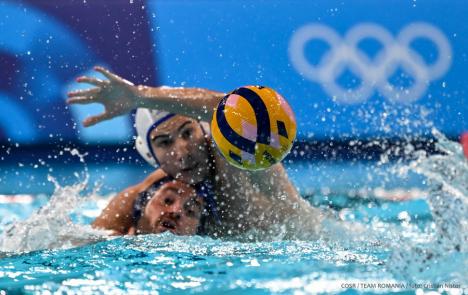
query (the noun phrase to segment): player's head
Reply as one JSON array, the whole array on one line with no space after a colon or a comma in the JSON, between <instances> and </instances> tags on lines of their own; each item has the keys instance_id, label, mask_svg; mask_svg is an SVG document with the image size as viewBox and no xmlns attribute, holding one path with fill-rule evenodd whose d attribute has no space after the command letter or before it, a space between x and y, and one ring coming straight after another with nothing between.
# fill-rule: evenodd
<instances>
[{"instance_id":1,"label":"player's head","mask_svg":"<svg viewBox=\"0 0 468 295\"><path fill-rule=\"evenodd\" d=\"M160 233L168 231L178 235L193 235L199 232L201 226L204 209L204 198L198 195L193 187L182 182L171 178L161 180L155 184L146 191L140 194L134 204L133 216L135 233L139 234Z\"/></svg>"},{"instance_id":2,"label":"player's head","mask_svg":"<svg viewBox=\"0 0 468 295\"><path fill-rule=\"evenodd\" d=\"M137 109L135 124L138 135L136 142L137 151L151 164L162 169L168 174L173 177L189 184L198 183L207 178L209 174L209 160L210 158L206 130L201 123L191 118L156 110Z\"/></svg>"}]
</instances>

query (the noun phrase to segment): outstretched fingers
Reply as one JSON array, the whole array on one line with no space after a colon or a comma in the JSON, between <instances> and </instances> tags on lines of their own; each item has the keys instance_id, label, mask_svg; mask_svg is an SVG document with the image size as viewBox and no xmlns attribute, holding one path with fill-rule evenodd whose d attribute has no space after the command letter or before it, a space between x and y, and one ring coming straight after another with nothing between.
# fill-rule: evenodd
<instances>
[{"instance_id":1,"label":"outstretched fingers","mask_svg":"<svg viewBox=\"0 0 468 295\"><path fill-rule=\"evenodd\" d=\"M83 121L83 125L86 127L92 126L100 122L111 119L112 118L116 116L108 112L105 112L98 115L92 116L91 116L87 118Z\"/></svg>"},{"instance_id":2,"label":"outstretched fingers","mask_svg":"<svg viewBox=\"0 0 468 295\"><path fill-rule=\"evenodd\" d=\"M96 96L101 92L101 88L100 88L96 87L98 88L93 88L89 89L72 91L67 94L69 98L70 97L78 97L76 96L91 97Z\"/></svg>"},{"instance_id":3,"label":"outstretched fingers","mask_svg":"<svg viewBox=\"0 0 468 295\"><path fill-rule=\"evenodd\" d=\"M67 98L67 103L70 104L89 104L95 102L93 97L77 96L76 97L72 97L68 99Z\"/></svg>"},{"instance_id":4,"label":"outstretched fingers","mask_svg":"<svg viewBox=\"0 0 468 295\"><path fill-rule=\"evenodd\" d=\"M97 66L93 68L98 72L102 74L108 79L111 81L116 81L121 82L123 79L117 75L102 67L98 66Z\"/></svg>"},{"instance_id":5,"label":"outstretched fingers","mask_svg":"<svg viewBox=\"0 0 468 295\"><path fill-rule=\"evenodd\" d=\"M91 84L98 87L104 87L109 84L109 81L104 81L96 78L84 76L76 79L76 81L82 83L86 83Z\"/></svg>"},{"instance_id":6,"label":"outstretched fingers","mask_svg":"<svg viewBox=\"0 0 468 295\"><path fill-rule=\"evenodd\" d=\"M68 95L69 99L67 99L67 103L72 104L87 104L99 101L98 97L102 89L98 88L92 88L92 89L73 91L68 93Z\"/></svg>"}]
</instances>

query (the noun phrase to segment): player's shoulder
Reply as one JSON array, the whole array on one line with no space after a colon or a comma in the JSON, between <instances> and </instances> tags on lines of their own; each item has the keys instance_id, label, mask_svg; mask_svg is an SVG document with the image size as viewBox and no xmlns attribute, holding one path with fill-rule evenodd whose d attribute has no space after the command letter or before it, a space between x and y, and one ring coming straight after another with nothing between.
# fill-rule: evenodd
<instances>
[{"instance_id":1,"label":"player's shoulder","mask_svg":"<svg viewBox=\"0 0 468 295\"><path fill-rule=\"evenodd\" d=\"M141 192L145 190L149 187L154 183L163 178L167 176L167 174L161 169L156 169L155 171L150 174L141 182L130 188L134 191Z\"/></svg>"},{"instance_id":2,"label":"player's shoulder","mask_svg":"<svg viewBox=\"0 0 468 295\"><path fill-rule=\"evenodd\" d=\"M144 191L150 187L153 183L166 176L168 175L161 170L162 169L157 169L140 182L123 190L119 193L119 196L129 197L133 197Z\"/></svg>"}]
</instances>

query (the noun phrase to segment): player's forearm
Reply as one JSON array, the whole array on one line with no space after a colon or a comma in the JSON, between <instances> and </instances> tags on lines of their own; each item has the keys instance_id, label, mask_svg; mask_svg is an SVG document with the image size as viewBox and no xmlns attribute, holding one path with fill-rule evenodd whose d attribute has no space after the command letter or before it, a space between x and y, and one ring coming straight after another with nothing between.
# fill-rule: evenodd
<instances>
[{"instance_id":1,"label":"player's forearm","mask_svg":"<svg viewBox=\"0 0 468 295\"><path fill-rule=\"evenodd\" d=\"M286 197L291 200L299 199L299 194L288 178L286 171L281 163L278 163L265 170L253 171L248 171L249 178L251 179L252 183L256 184L260 190L262 192L266 195L282 199Z\"/></svg>"},{"instance_id":2,"label":"player's forearm","mask_svg":"<svg viewBox=\"0 0 468 295\"><path fill-rule=\"evenodd\" d=\"M119 216L119 214L111 211L103 210L105 211L93 221L91 225L94 228L100 229L111 230L118 234L122 235L126 233L128 229L131 224L130 216L125 212L123 216Z\"/></svg>"},{"instance_id":3,"label":"player's forearm","mask_svg":"<svg viewBox=\"0 0 468 295\"><path fill-rule=\"evenodd\" d=\"M103 229L113 230L120 234L127 234L134 222L133 217L133 206L135 201L138 197L139 193L147 189L154 183L167 175L162 169L157 169L152 173L142 182L134 186L128 188L121 192L113 198L97 218L93 222L91 227Z\"/></svg>"},{"instance_id":4,"label":"player's forearm","mask_svg":"<svg viewBox=\"0 0 468 295\"><path fill-rule=\"evenodd\" d=\"M201 88L185 88L159 87L137 86L137 95L138 105L141 107L164 110L173 113L184 115L205 121L210 121L215 108L224 95L223 93L222 93Z\"/></svg>"},{"instance_id":5,"label":"player's forearm","mask_svg":"<svg viewBox=\"0 0 468 295\"><path fill-rule=\"evenodd\" d=\"M113 231L115 235L123 235L127 229L124 223L119 222L117 218L110 216L106 214L102 214L94 220L91 224L92 227L98 229L109 230Z\"/></svg>"},{"instance_id":6,"label":"player's forearm","mask_svg":"<svg viewBox=\"0 0 468 295\"><path fill-rule=\"evenodd\" d=\"M95 220L91 224L93 228L97 228L116 231L121 234L125 234L133 223L132 210L134 201L138 195L135 189L131 188L122 192L116 196L111 200L107 206Z\"/></svg>"}]
</instances>

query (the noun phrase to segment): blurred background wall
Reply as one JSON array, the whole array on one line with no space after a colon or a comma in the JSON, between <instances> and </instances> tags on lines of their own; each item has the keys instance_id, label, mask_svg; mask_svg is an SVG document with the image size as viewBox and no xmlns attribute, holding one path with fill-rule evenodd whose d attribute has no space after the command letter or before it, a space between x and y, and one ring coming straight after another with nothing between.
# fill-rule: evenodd
<instances>
[{"instance_id":1,"label":"blurred background wall","mask_svg":"<svg viewBox=\"0 0 468 295\"><path fill-rule=\"evenodd\" d=\"M299 127L299 138L303 140L327 140L350 138L400 137L406 134L427 135L431 124L451 137L456 137L467 128L468 107L466 101L467 48L468 27L457 23L468 11L468 5L463 1L157 1L120 0L104 1L72 0L62 1L0 1L0 108L3 114L0 118L0 142L40 144L64 141L94 144L104 143L121 144L130 139L133 133L131 117L122 117L86 130L78 123L88 114L99 112L99 106L66 107L65 94L69 89L78 87L73 79L80 75L91 74L92 65L103 65L137 84L204 87L227 92L241 85L258 84L272 86L289 100L296 114Z\"/></svg>"},{"instance_id":2,"label":"blurred background wall","mask_svg":"<svg viewBox=\"0 0 468 295\"><path fill-rule=\"evenodd\" d=\"M24 192L34 183L33 191L42 190L37 183L50 187L45 175L72 175L78 160L64 149L77 148L82 153L87 153L86 162L97 164L96 177L104 175L119 184L117 190L139 180L152 169L143 162L133 148L133 123L132 114L89 128L83 128L80 123L85 117L103 111L99 105L67 106L65 102L67 90L86 87L75 82L75 78L81 75L95 75L91 67L101 64L136 84L200 87L226 92L243 85L256 84L270 86L287 98L295 111L299 129L297 145L286 162L308 160L378 160L385 149L396 146L394 157L404 156L407 150L398 148L399 142L410 141L427 150L432 149L431 132L433 126L456 141L468 127L467 84L468 64L468 27L460 22L468 13L466 1L410 1L406 0L384 1L359 0L349 1L221 1L65 0L59 1L37 0L11 1L0 0L0 192ZM317 186L335 179L325 172L325 168L315 165L316 182L304 186ZM363 177L355 171L357 164L339 179L354 187ZM130 173L113 164L132 166ZM342 166L332 166L336 171L344 171Z\"/></svg>"}]
</instances>

